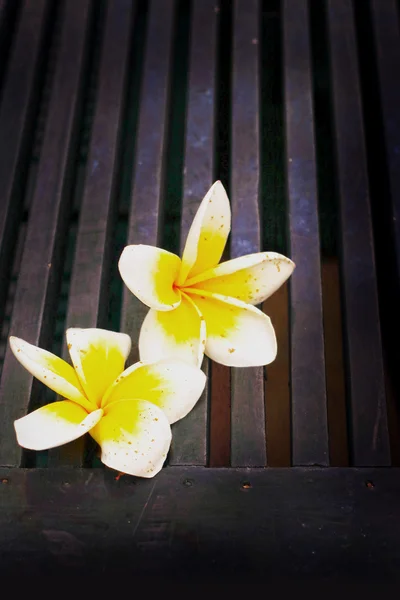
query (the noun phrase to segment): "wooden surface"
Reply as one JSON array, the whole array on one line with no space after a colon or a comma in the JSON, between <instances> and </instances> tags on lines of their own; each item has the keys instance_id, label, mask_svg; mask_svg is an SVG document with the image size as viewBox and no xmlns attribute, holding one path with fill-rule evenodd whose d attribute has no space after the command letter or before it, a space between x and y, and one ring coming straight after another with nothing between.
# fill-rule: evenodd
<instances>
[{"instance_id":1,"label":"wooden surface","mask_svg":"<svg viewBox=\"0 0 400 600\"><path fill-rule=\"evenodd\" d=\"M398 108L400 104L400 83L398 78L392 75L400 70L400 26L398 12L398 4L393 0L386 0L382 2L378 0L373 0L371 4L376 47L376 53L380 84L380 96L383 114L384 136L385 134L392 212L392 230L394 234L397 263L397 276L400 272L400 144L400 114Z\"/></svg>"},{"instance_id":2,"label":"wooden surface","mask_svg":"<svg viewBox=\"0 0 400 600\"><path fill-rule=\"evenodd\" d=\"M400 522L399 518L400 474L398 469L211 469L191 467L168 467L150 481L124 477L117 481L112 470L61 469L51 470L0 469L0 571L3 576L23 573L25 578L34 575L57 575L67 571L69 577L79 574L87 578L107 576L125 576L128 572L135 581L166 577L175 583L184 582L227 581L238 583L284 581L289 577L294 580L346 581L392 583L400 579Z\"/></svg>"},{"instance_id":3,"label":"wooden surface","mask_svg":"<svg viewBox=\"0 0 400 600\"><path fill-rule=\"evenodd\" d=\"M0 104L0 186L2 193L0 205L0 281L5 282L9 276L17 231L23 203L23 189L27 168L29 145L32 140L33 126L32 118L37 107L38 93L38 67L44 51L43 44L49 17L48 3L44 0L27 0L23 6L16 32L13 47L11 51ZM7 289L5 285L0 285L0 319L3 312Z\"/></svg>"},{"instance_id":4,"label":"wooden surface","mask_svg":"<svg viewBox=\"0 0 400 600\"><path fill-rule=\"evenodd\" d=\"M215 116L215 91L217 56L217 32L219 3L214 0L205 0L193 4L191 19L191 39L189 63L188 95L187 99L182 206L180 229L180 249L182 254L189 229L201 201L213 182L215 145L214 140ZM208 461L208 438L210 406L209 401L209 385L207 385L194 410L184 419L176 423L173 429L173 437L170 456L170 464L183 464L206 465ZM209 375L209 360L205 357L203 365L204 372Z\"/></svg>"},{"instance_id":5,"label":"wooden surface","mask_svg":"<svg viewBox=\"0 0 400 600\"><path fill-rule=\"evenodd\" d=\"M36 345L45 346L51 342L51 330L55 313L55 298L58 293L66 232L69 217L72 158L76 136L76 129L81 93L82 78L86 55L86 43L90 4L88 0L73 0L67 4L62 30L48 117L31 206L31 214L27 230L14 304L10 333ZM0 465L19 466L22 456L22 450L15 442L13 421L27 413L31 402L35 402L31 397L33 377L21 367L8 346L5 357L0 390L0 421L2 425L2 434L0 438ZM36 403L41 402L37 394Z\"/></svg>"},{"instance_id":6,"label":"wooden surface","mask_svg":"<svg viewBox=\"0 0 400 600\"><path fill-rule=\"evenodd\" d=\"M330 41L334 112L341 228L342 258L341 270L342 274L347 357L347 385L351 410L351 451L353 464L357 466L377 465L382 466L391 464L387 421L379 310L377 292L374 246L368 183L364 131L357 60L354 18L351 2L347 0L329 0L328 5L328 25Z\"/></svg>"},{"instance_id":7,"label":"wooden surface","mask_svg":"<svg viewBox=\"0 0 400 600\"><path fill-rule=\"evenodd\" d=\"M233 17L232 100L232 113L231 186L230 190L232 214L232 224L230 248L232 258L261 251L261 236L260 193L260 155L259 96L259 24L258 17L260 5L258 0L235 0ZM250 367L245 369L233 368L231 374L231 466L265 466L266 460L263 367Z\"/></svg>"},{"instance_id":8,"label":"wooden surface","mask_svg":"<svg viewBox=\"0 0 400 600\"><path fill-rule=\"evenodd\" d=\"M119 163L119 145L125 81L132 17L132 0L115 0L108 6L99 73L99 85L83 193L68 301L68 306L65 327L107 327L108 296L110 275L110 249L116 212L115 190ZM70 465L83 466L83 439L49 452L49 461L54 466L59 463ZM64 339L63 358L69 362L69 353Z\"/></svg>"},{"instance_id":9,"label":"wooden surface","mask_svg":"<svg viewBox=\"0 0 400 600\"><path fill-rule=\"evenodd\" d=\"M285 0L283 6L284 81L285 97L287 191L288 197L290 257L297 265L290 282L291 312L290 316L291 336L292 445L292 461L294 465L329 465L324 342L323 330L320 249L313 112L308 10L308 3L304 0L293 2Z\"/></svg>"},{"instance_id":10,"label":"wooden surface","mask_svg":"<svg viewBox=\"0 0 400 600\"><path fill-rule=\"evenodd\" d=\"M150 4L147 27L145 53L141 87L139 116L132 184L127 244L144 244L158 246L160 239L160 225L164 188L166 144L171 60L175 0L153 0ZM124 286L121 325L121 329L132 337L132 348L129 363L136 362L139 358L137 342L142 322L148 311L147 307L143 304Z\"/></svg>"}]
</instances>

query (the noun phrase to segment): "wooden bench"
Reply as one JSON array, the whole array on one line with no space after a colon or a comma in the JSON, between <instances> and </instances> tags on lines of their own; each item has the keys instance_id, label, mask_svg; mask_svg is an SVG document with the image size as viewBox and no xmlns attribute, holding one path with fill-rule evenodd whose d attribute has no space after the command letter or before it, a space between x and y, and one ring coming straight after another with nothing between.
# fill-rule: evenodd
<instances>
[{"instance_id":1,"label":"wooden bench","mask_svg":"<svg viewBox=\"0 0 400 600\"><path fill-rule=\"evenodd\" d=\"M2 365L0 393L0 572L28 575L66 572L87 576L104 572L182 580L275 581L285 577L395 581L400 573L399 371L400 155L400 43L398 6L395 0L355 1L179 0L65 0L0 0L0 318L2 329ZM268 368L230 369L205 361L208 386L193 413L173 427L173 445L165 468L154 479L116 478L116 472L101 467L94 447L78 442L44 453L25 452L17 445L12 421L48 400L47 391L19 366L6 342L11 333L66 357L63 335L66 326L103 327L128 332L134 340L131 361L136 360L138 332L146 310L123 286L116 265L125 244L143 243L179 250L202 196L217 177L228 187L232 209L231 258L263 249L285 252L298 264L291 281L263 305L277 329L279 358ZM334 248L329 257L324 249L324 208L334 214ZM280 214L284 241L269 226L274 209ZM324 192L334 203L324 203Z\"/></svg>"}]
</instances>

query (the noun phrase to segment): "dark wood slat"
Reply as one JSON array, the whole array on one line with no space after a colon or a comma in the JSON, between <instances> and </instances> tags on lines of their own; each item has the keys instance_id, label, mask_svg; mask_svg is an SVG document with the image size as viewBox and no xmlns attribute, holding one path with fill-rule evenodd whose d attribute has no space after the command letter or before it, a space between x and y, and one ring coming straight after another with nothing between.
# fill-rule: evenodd
<instances>
[{"instance_id":1,"label":"dark wood slat","mask_svg":"<svg viewBox=\"0 0 400 600\"><path fill-rule=\"evenodd\" d=\"M211 378L210 401L210 418L209 441L209 463L210 467L227 467L230 465L231 427L231 375L229 367L214 362L210 364Z\"/></svg>"},{"instance_id":2,"label":"dark wood slat","mask_svg":"<svg viewBox=\"0 0 400 600\"><path fill-rule=\"evenodd\" d=\"M323 310L324 324L325 346L326 374L328 409L329 448L330 458L331 466L348 466L349 462L346 399L344 358L343 353L343 322L341 306L339 265L337 259L324 259L322 267Z\"/></svg>"},{"instance_id":3,"label":"dark wood slat","mask_svg":"<svg viewBox=\"0 0 400 600\"><path fill-rule=\"evenodd\" d=\"M328 19L332 76L340 208L342 255L342 271L345 321L347 340L348 374L352 421L351 425L352 431L351 449L353 462L356 466L381 466L390 464L390 455L386 405L374 252L363 125L353 10L350 0L328 1Z\"/></svg>"},{"instance_id":4,"label":"dark wood slat","mask_svg":"<svg viewBox=\"0 0 400 600\"><path fill-rule=\"evenodd\" d=\"M114 195L118 162L118 146L120 135L121 114L124 102L124 91L132 17L132 0L112 0L108 5L99 75L97 100L88 159L74 261L69 294L66 327L105 327L107 316L107 286L109 279L109 256L113 230L115 209L115 200ZM61 463L81 465L83 459L81 439L74 443L66 445L49 453L49 464ZM69 354L65 343L63 349L63 358L68 360Z\"/></svg>"},{"instance_id":5,"label":"dark wood slat","mask_svg":"<svg viewBox=\"0 0 400 600\"><path fill-rule=\"evenodd\" d=\"M377 61L380 83L380 92L384 123L384 128L392 205L393 227L397 260L397 271L400 277L400 115L399 111L400 101L400 84L399 77L394 75L400 72L400 27L398 9L398 4L395 0L373 1L371 5L377 55Z\"/></svg>"},{"instance_id":6,"label":"dark wood slat","mask_svg":"<svg viewBox=\"0 0 400 600\"><path fill-rule=\"evenodd\" d=\"M60 45L43 144L31 209L14 304L10 334L19 336L36 345L47 346L50 342L58 283L62 266L62 252L68 218L71 165L71 158L77 122L77 108L79 104L81 83L85 54L85 44L90 2L86 0L70 0L65 6ZM22 453L15 440L13 421L26 413L29 407L33 378L21 367L8 347L5 358L0 389L0 421L2 425L2 434L0 438L0 465L15 466L20 464Z\"/></svg>"},{"instance_id":7,"label":"dark wood slat","mask_svg":"<svg viewBox=\"0 0 400 600\"><path fill-rule=\"evenodd\" d=\"M247 575L246 583L282 583L282 578L321 579L326 583L341 580L368 583L398 583L400 570L400 522L399 517L400 469L210 469L199 467L168 467L150 481L124 477L117 481L112 470L62 469L0 469L0 550L1 556L0 571L4 576L20 575L22 565L24 577L80 575L92 584L99 582L99 573L105 570L113 576L125 576L134 566L135 582L162 576L171 582L202 583L211 579L242 583Z\"/></svg>"},{"instance_id":8,"label":"dark wood slat","mask_svg":"<svg viewBox=\"0 0 400 600\"><path fill-rule=\"evenodd\" d=\"M184 176L181 227L181 252L183 249L189 229L201 200L213 182L214 158L214 139L216 56L217 13L218 3L212 0L193 3L191 31L190 64L184 166ZM200 400L188 416L174 425L170 459L170 464L184 464L207 465L207 438L209 407L209 394L207 386ZM209 372L209 361L205 357L203 369L207 376Z\"/></svg>"},{"instance_id":9,"label":"dark wood slat","mask_svg":"<svg viewBox=\"0 0 400 600\"><path fill-rule=\"evenodd\" d=\"M231 198L232 213L231 258L260 251L261 235L259 188L260 182L260 159L259 152L260 140L259 117L259 19L260 6L259 0L235 0L233 20L233 59L232 104ZM263 368L259 367L242 369L232 369L231 381L232 385L231 400L231 466L265 466L266 460L264 390Z\"/></svg>"},{"instance_id":10,"label":"dark wood slat","mask_svg":"<svg viewBox=\"0 0 400 600\"><path fill-rule=\"evenodd\" d=\"M169 92L169 81L173 32L174 0L152 0L150 3L143 78L139 114L139 120L131 198L131 206L127 244L144 244L158 246L160 234L160 217L162 208L166 145ZM139 359L138 344L139 333L144 318L149 310L124 286L121 326L121 330L129 334L132 339L132 349L129 361L133 363Z\"/></svg>"},{"instance_id":11,"label":"dark wood slat","mask_svg":"<svg viewBox=\"0 0 400 600\"><path fill-rule=\"evenodd\" d=\"M0 188L2 192L0 207L0 282L6 282L9 275L16 240L18 223L22 208L22 195L26 165L33 126L33 119L38 97L36 84L39 64L42 52L42 41L47 21L48 11L48 4L46 0L26 0L23 5L15 34L4 86L0 108ZM0 320L3 312L7 288L3 283L0 287Z\"/></svg>"},{"instance_id":12,"label":"dark wood slat","mask_svg":"<svg viewBox=\"0 0 400 600\"><path fill-rule=\"evenodd\" d=\"M289 228L290 256L297 266L290 282L291 316L291 378L292 400L292 460L294 465L329 465L327 419L327 412L322 307L320 248L316 174L315 147L310 53L308 0L284 0L283 6L284 32L284 76L285 98L287 187L289 207Z\"/></svg>"},{"instance_id":13,"label":"dark wood slat","mask_svg":"<svg viewBox=\"0 0 400 600\"><path fill-rule=\"evenodd\" d=\"M289 306L288 283L287 282L263 303L263 311L270 317L275 328L278 346L278 353L275 361L266 368L265 388L266 408L266 422L268 466L273 467L289 467L291 463L291 437L290 414L290 356L289 333Z\"/></svg>"}]
</instances>

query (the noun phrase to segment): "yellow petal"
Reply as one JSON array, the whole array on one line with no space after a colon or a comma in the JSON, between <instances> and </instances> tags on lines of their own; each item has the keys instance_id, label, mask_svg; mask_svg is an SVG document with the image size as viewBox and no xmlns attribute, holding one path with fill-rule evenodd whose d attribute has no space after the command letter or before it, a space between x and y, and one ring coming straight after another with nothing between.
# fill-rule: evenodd
<instances>
[{"instance_id":1,"label":"yellow petal","mask_svg":"<svg viewBox=\"0 0 400 600\"><path fill-rule=\"evenodd\" d=\"M99 422L104 412L100 409L96 410L88 414L81 406L69 401L60 401L42 407L14 422L17 438L19 445L25 448L35 450L44 450L56 447L62 445L78 438L88 432Z\"/></svg>"},{"instance_id":2,"label":"yellow petal","mask_svg":"<svg viewBox=\"0 0 400 600\"><path fill-rule=\"evenodd\" d=\"M95 405L100 406L103 395L111 384L124 369L124 365L131 349L131 341L128 335L95 328L88 329L70 328L66 333L68 347L74 367L87 397Z\"/></svg>"},{"instance_id":3,"label":"yellow petal","mask_svg":"<svg viewBox=\"0 0 400 600\"><path fill-rule=\"evenodd\" d=\"M84 408L90 411L95 407L88 401L81 386L78 378L73 368L62 359L47 351L37 347L17 337L11 336L9 341L13 353L19 362L34 376L47 386L58 394L81 405Z\"/></svg>"},{"instance_id":4,"label":"yellow petal","mask_svg":"<svg viewBox=\"0 0 400 600\"><path fill-rule=\"evenodd\" d=\"M144 400L122 400L106 406L104 416L95 428L90 432L101 448L101 459L104 464L120 472L147 478L152 477L160 471L167 455L171 440L171 431L167 418L160 408Z\"/></svg>"},{"instance_id":5,"label":"yellow petal","mask_svg":"<svg viewBox=\"0 0 400 600\"><path fill-rule=\"evenodd\" d=\"M135 363L120 375L105 395L102 406L108 406L113 402L123 399L134 398L144 399L160 407L167 416L170 424L186 416L192 409L200 397L205 387L206 375L198 368L182 361L166 360L151 364Z\"/></svg>"},{"instance_id":6,"label":"yellow petal","mask_svg":"<svg viewBox=\"0 0 400 600\"><path fill-rule=\"evenodd\" d=\"M264 252L243 256L223 263L186 282L185 285L235 298L254 305L259 304L274 293L291 275L295 267L294 263L284 256L273 252Z\"/></svg>"},{"instance_id":7,"label":"yellow petal","mask_svg":"<svg viewBox=\"0 0 400 600\"><path fill-rule=\"evenodd\" d=\"M217 181L210 189L202 201L191 226L187 239L182 258L182 264L178 280L179 285L183 285L187 278L191 278L200 273L217 265L222 255L230 231L231 219L231 212L228 197L221 182Z\"/></svg>"},{"instance_id":8,"label":"yellow petal","mask_svg":"<svg viewBox=\"0 0 400 600\"><path fill-rule=\"evenodd\" d=\"M168 358L182 360L200 367L203 359L206 333L204 320L197 308L188 297L182 294L182 301L180 306L171 312L159 312L151 309L144 319L139 338L139 350L141 360L145 362L156 362Z\"/></svg>"},{"instance_id":9,"label":"yellow petal","mask_svg":"<svg viewBox=\"0 0 400 600\"><path fill-rule=\"evenodd\" d=\"M124 248L119 261L119 270L122 278L128 289L146 305L157 310L166 311L172 310L180 304L181 298L179 290L175 288L174 284L178 277L181 262L179 257L169 252L155 247L143 245L132 245Z\"/></svg>"},{"instance_id":10,"label":"yellow petal","mask_svg":"<svg viewBox=\"0 0 400 600\"><path fill-rule=\"evenodd\" d=\"M207 331L207 339L205 352L208 357L221 364L233 367L244 367L265 365L271 363L276 358L277 348L275 333L269 317L253 306L229 297L198 290L192 290L192 298L205 318Z\"/></svg>"}]
</instances>

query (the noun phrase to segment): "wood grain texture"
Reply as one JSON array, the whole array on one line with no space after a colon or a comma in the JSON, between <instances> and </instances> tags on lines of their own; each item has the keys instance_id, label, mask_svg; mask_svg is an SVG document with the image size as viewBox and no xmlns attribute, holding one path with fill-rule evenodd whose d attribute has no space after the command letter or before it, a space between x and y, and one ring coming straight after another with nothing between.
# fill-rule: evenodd
<instances>
[{"instance_id":1,"label":"wood grain texture","mask_svg":"<svg viewBox=\"0 0 400 600\"><path fill-rule=\"evenodd\" d=\"M290 256L297 266L290 282L291 316L291 381L292 403L292 465L329 465L327 414L321 280L320 242L316 174L314 118L313 112L308 4L306 0L283 0L283 37L286 140L286 164L289 211L289 234Z\"/></svg>"},{"instance_id":2,"label":"wood grain texture","mask_svg":"<svg viewBox=\"0 0 400 600\"><path fill-rule=\"evenodd\" d=\"M106 327L110 263L109 259L116 205L114 194L118 167L120 129L122 110L124 103L124 89L132 19L132 0L114 0L108 3L99 73L97 98L84 186L75 253L68 299L66 327ZM60 463L83 466L83 443L81 439L49 452L49 463L55 466ZM63 348L63 358L69 361L69 354L65 342Z\"/></svg>"},{"instance_id":3,"label":"wood grain texture","mask_svg":"<svg viewBox=\"0 0 400 600\"><path fill-rule=\"evenodd\" d=\"M168 112L172 41L173 37L173 21L175 5L174 0L152 0L150 4L140 104L133 179L127 244L143 244L158 246L160 235L160 221L163 203L164 179ZM123 302L121 322L121 329L132 337L132 348L129 363L135 362L140 358L137 345L142 322L148 311L148 307L143 304L124 286Z\"/></svg>"},{"instance_id":4,"label":"wood grain texture","mask_svg":"<svg viewBox=\"0 0 400 600\"><path fill-rule=\"evenodd\" d=\"M180 244L182 253L189 229L201 200L213 183L214 161L215 93L217 50L216 44L217 30L217 13L218 3L213 0L206 0L193 3L192 14L190 56L184 165L184 170ZM196 406L187 417L174 425L170 457L170 464L183 464L206 465L208 459L209 389L208 384ZM205 374L209 375L209 361L205 357L203 367Z\"/></svg>"},{"instance_id":5,"label":"wood grain texture","mask_svg":"<svg viewBox=\"0 0 400 600\"><path fill-rule=\"evenodd\" d=\"M367 170L364 133L353 8L349 0L328 1L328 23L333 89L333 97L340 211L342 263L341 267L343 288L348 370L347 377L351 408L351 452L353 464L357 466L384 466L390 464L390 452L387 419L380 323L378 304L374 247Z\"/></svg>"},{"instance_id":6,"label":"wood grain texture","mask_svg":"<svg viewBox=\"0 0 400 600\"><path fill-rule=\"evenodd\" d=\"M398 501L400 493L399 469L210 469L199 467L168 467L151 480L123 477L117 482L112 470L67 469L45 470L1 469L0 476L1 575L21 575L21 564L25 577L57 575L80 576L105 586L100 572L120 578L132 571L136 582L168 579L172 582L201 583L211 580L240 583L252 581L265 584L290 579L321 579L325 583L340 580L368 583L398 583L400 570L400 522L398 518Z\"/></svg>"},{"instance_id":7,"label":"wood grain texture","mask_svg":"<svg viewBox=\"0 0 400 600\"><path fill-rule=\"evenodd\" d=\"M278 352L275 361L266 367L265 386L266 422L268 467L289 467L291 463L291 417L290 394L290 374L289 315L289 296L288 283L287 282L263 303L263 311L270 317L276 333Z\"/></svg>"},{"instance_id":8,"label":"wood grain texture","mask_svg":"<svg viewBox=\"0 0 400 600\"><path fill-rule=\"evenodd\" d=\"M61 34L61 39L40 160L32 202L14 304L10 333L42 347L50 344L62 262L62 256L69 211L72 157L76 135L78 108L80 103L82 76L86 52L86 39L90 4L88 0L71 0L66 6ZM27 413L30 404L33 378L17 361L8 346L5 357L0 390L0 421L2 425L2 434L0 438L0 465L15 466L20 464L22 452L15 439L13 421ZM35 397L34 404L40 403L39 397Z\"/></svg>"},{"instance_id":9,"label":"wood grain texture","mask_svg":"<svg viewBox=\"0 0 400 600\"><path fill-rule=\"evenodd\" d=\"M384 124L384 132L386 144L386 153L389 175L389 182L391 194L392 218L392 226L394 234L397 263L397 272L400 277L400 115L399 111L400 101L400 83L398 77L392 76L400 71L400 27L398 11L398 4L393 0L386 0L382 2L372 0L371 5L376 48L377 64L380 83L380 94Z\"/></svg>"},{"instance_id":10,"label":"wood grain texture","mask_svg":"<svg viewBox=\"0 0 400 600\"><path fill-rule=\"evenodd\" d=\"M26 0L22 6L5 77L0 106L0 188L2 192L0 207L0 281L5 283L10 273L18 226L22 211L22 196L27 166L28 154L32 136L35 110L38 98L37 80L39 64L44 51L43 40L49 13L47 0ZM4 283L0 286L0 319L3 312L7 289ZM2 14L5 19L5 7Z\"/></svg>"},{"instance_id":11,"label":"wood grain texture","mask_svg":"<svg viewBox=\"0 0 400 600\"><path fill-rule=\"evenodd\" d=\"M231 128L232 132L231 163L231 206L232 210L231 253L232 258L260 251L261 237L260 204L260 140L259 107L259 14L260 6L258 0L235 0L233 19L232 106ZM231 379L231 466L265 466L266 459L264 390L263 367L251 367L243 369L232 368Z\"/></svg>"},{"instance_id":12,"label":"wood grain texture","mask_svg":"<svg viewBox=\"0 0 400 600\"><path fill-rule=\"evenodd\" d=\"M341 305L339 264L336 259L325 259L322 264L323 315L325 342L326 375L327 391L330 462L332 466L349 466L348 440L347 413L343 342L343 318Z\"/></svg>"}]
</instances>

